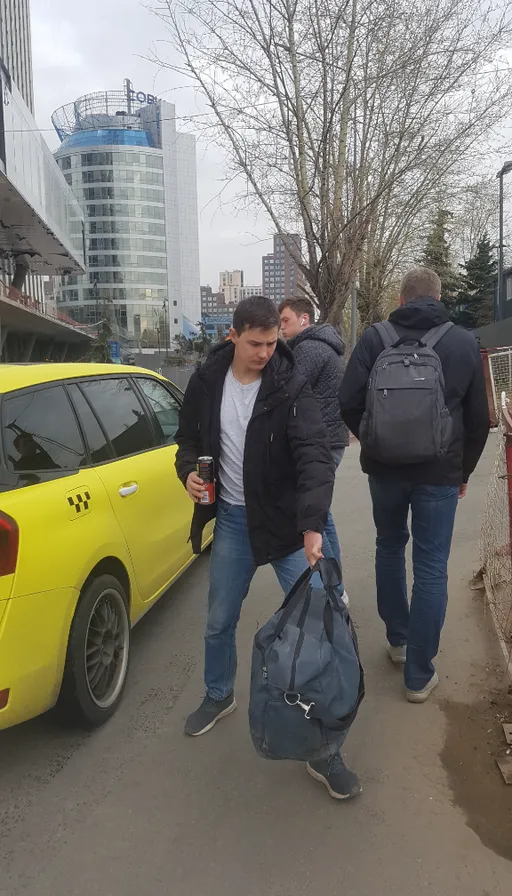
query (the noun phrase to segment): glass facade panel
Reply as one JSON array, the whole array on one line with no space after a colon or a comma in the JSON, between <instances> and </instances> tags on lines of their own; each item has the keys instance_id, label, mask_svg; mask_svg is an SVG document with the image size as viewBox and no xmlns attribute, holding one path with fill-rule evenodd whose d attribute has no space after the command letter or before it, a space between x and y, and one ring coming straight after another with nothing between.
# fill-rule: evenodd
<instances>
[{"instance_id":1,"label":"glass facade panel","mask_svg":"<svg viewBox=\"0 0 512 896\"><path fill-rule=\"evenodd\" d=\"M76 156L76 163L78 167L78 159L80 158L80 167L84 168L96 166L120 166L127 165L131 167L138 166L163 170L163 159L160 155L149 153L141 153L122 151L106 151L104 152L96 152L82 153L80 157Z\"/></svg>"},{"instance_id":2,"label":"glass facade panel","mask_svg":"<svg viewBox=\"0 0 512 896\"><path fill-rule=\"evenodd\" d=\"M134 267L139 268L157 268L161 269L167 267L167 261L166 256L150 255L134 255L130 254L122 255L113 254L103 255L96 255L92 254L88 256L88 262L89 268Z\"/></svg>"},{"instance_id":3,"label":"glass facade panel","mask_svg":"<svg viewBox=\"0 0 512 896\"><path fill-rule=\"evenodd\" d=\"M147 234L165 237L165 224L157 222L145 221L136 219L130 220L118 219L120 220L105 220L91 221L87 222L86 226L88 234Z\"/></svg>"},{"instance_id":4,"label":"glass facade panel","mask_svg":"<svg viewBox=\"0 0 512 896\"><path fill-rule=\"evenodd\" d=\"M95 183L112 183L116 182L152 185L163 187L163 173L159 171L155 171L142 169L111 167L113 168L93 168L82 171L82 181L84 184Z\"/></svg>"},{"instance_id":5,"label":"glass facade panel","mask_svg":"<svg viewBox=\"0 0 512 896\"><path fill-rule=\"evenodd\" d=\"M153 239L149 238L121 237L88 237L88 247L89 251L114 250L131 252L136 251L140 251L157 252L165 254L166 245L164 240Z\"/></svg>"},{"instance_id":6,"label":"glass facade panel","mask_svg":"<svg viewBox=\"0 0 512 896\"><path fill-rule=\"evenodd\" d=\"M165 216L164 207L157 205L152 206L148 205L139 205L131 203L127 203L124 205L103 203L105 204L86 204L86 216L90 218L105 217L141 217L158 220L164 220Z\"/></svg>"},{"instance_id":7,"label":"glass facade panel","mask_svg":"<svg viewBox=\"0 0 512 896\"><path fill-rule=\"evenodd\" d=\"M154 202L163 202L163 188L149 187L125 186L117 186L87 187L83 189L83 200L88 201L111 199L115 200L132 201L136 200ZM71 174L65 174L65 178L71 178Z\"/></svg>"},{"instance_id":8,"label":"glass facade panel","mask_svg":"<svg viewBox=\"0 0 512 896\"><path fill-rule=\"evenodd\" d=\"M61 145L61 148L68 151L80 147L101 146L113 146L118 145L148 147L152 146L151 138L148 132L141 130L111 129L99 129L88 131L79 131L64 139Z\"/></svg>"},{"instance_id":9,"label":"glass facade panel","mask_svg":"<svg viewBox=\"0 0 512 896\"><path fill-rule=\"evenodd\" d=\"M115 284L120 284L161 285L163 286L167 284L167 274L158 272L135 270L126 271L122 270L118 271L112 271L98 270L88 274L90 283Z\"/></svg>"}]
</instances>

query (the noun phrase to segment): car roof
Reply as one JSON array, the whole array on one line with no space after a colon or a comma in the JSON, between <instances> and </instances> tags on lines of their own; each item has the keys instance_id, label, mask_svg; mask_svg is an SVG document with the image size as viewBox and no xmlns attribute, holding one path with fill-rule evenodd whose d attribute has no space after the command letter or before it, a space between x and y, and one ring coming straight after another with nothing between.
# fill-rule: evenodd
<instances>
[{"instance_id":1,"label":"car roof","mask_svg":"<svg viewBox=\"0 0 512 896\"><path fill-rule=\"evenodd\" d=\"M61 380L108 375L112 376L140 374L165 379L153 371L129 365L90 363L44 363L40 364L0 364L0 394L37 385Z\"/></svg>"}]
</instances>

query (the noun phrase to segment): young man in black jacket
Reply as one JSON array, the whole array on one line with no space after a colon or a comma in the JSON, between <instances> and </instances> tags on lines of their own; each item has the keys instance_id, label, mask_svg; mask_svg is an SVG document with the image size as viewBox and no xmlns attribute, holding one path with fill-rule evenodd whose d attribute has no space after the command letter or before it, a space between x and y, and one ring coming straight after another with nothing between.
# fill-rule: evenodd
<instances>
[{"instance_id":1,"label":"young man in black jacket","mask_svg":"<svg viewBox=\"0 0 512 896\"><path fill-rule=\"evenodd\" d=\"M324 422L328 433L333 460L337 469L342 459L345 449L349 444L349 432L341 417L339 401L339 392L345 368L343 360L345 345L337 330L329 324L314 326L314 308L312 302L306 297L285 299L279 307L282 334L293 353L297 368L306 377L319 404ZM325 537L329 542L334 555L341 567L341 550L332 514L330 511L325 529ZM346 592L343 599L348 603Z\"/></svg>"},{"instance_id":2,"label":"young man in black jacket","mask_svg":"<svg viewBox=\"0 0 512 896\"><path fill-rule=\"evenodd\" d=\"M237 663L235 637L241 608L257 566L271 563L286 594L309 563L313 565L322 555L322 540L332 495L334 471L327 434L316 401L304 377L296 371L292 353L278 340L279 314L272 300L253 296L240 302L234 313L231 340L216 346L200 369L193 374L185 394L177 436L176 470L195 505L191 533L194 551L200 551L202 530L208 521L216 518L210 566L210 579L205 646L205 679L206 695L200 707L187 719L185 733L194 736L202 735L235 709L234 684ZM341 799L356 795L360 789L357 777L345 767L339 754L328 762L316 763L309 770L324 782L333 796ZM210 505L198 503L204 488L196 469L199 456L212 456L215 462L217 501Z\"/></svg>"},{"instance_id":3,"label":"young man in black jacket","mask_svg":"<svg viewBox=\"0 0 512 896\"><path fill-rule=\"evenodd\" d=\"M489 412L479 348L473 336L461 328L452 326L437 343L434 350L439 357L444 377L444 397L453 425L453 435L445 455L426 463L412 463L397 467L382 463L361 450L361 467L368 474L377 534L376 556L377 609L386 626L388 655L396 663L403 664L407 700L418 704L426 700L439 681L432 661L437 654L447 603L447 567L458 499L465 496L468 481L483 451L489 431ZM447 311L440 301L441 283L436 273L421 266L410 271L403 277L400 293L400 307L391 314L389 320L399 338L420 339L430 330L449 321ZM372 369L384 346L377 328L371 326L363 334L350 358L340 392L340 405L345 422L357 438L364 411L368 382ZM409 509L412 515L414 581L410 609L407 598L405 548L409 538L408 521Z\"/></svg>"}]
</instances>

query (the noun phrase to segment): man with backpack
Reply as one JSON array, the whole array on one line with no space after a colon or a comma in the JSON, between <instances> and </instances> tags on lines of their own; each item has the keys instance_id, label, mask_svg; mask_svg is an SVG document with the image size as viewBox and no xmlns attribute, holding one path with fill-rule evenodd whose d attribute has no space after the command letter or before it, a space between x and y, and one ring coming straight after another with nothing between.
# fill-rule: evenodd
<instances>
[{"instance_id":1,"label":"man with backpack","mask_svg":"<svg viewBox=\"0 0 512 896\"><path fill-rule=\"evenodd\" d=\"M327 428L333 460L337 469L342 459L345 449L349 444L349 435L348 430L341 417L338 395L345 368L343 360L345 345L340 335L334 327L328 324L314 325L314 306L307 297L285 299L279 307L282 335L293 352L297 368L306 377L319 404L324 422ZM324 535L330 543L334 555L341 568L341 551L334 521L330 511ZM348 603L346 592L343 599Z\"/></svg>"},{"instance_id":2,"label":"man with backpack","mask_svg":"<svg viewBox=\"0 0 512 896\"><path fill-rule=\"evenodd\" d=\"M198 709L188 717L184 733L195 737L204 734L236 708L234 689L237 663L236 630L242 606L257 566L271 564L286 595L303 572L324 555L331 556L322 542L332 496L334 470L327 433L317 403L305 378L297 371L292 352L278 339L279 313L271 299L255 296L242 300L235 309L229 341L217 345L189 381L181 411L177 440L176 471L195 504L191 530L192 550L200 552L203 527L215 517L208 600L208 615L205 636L205 697ZM308 765L308 772L325 784L332 796L342 800L361 792L358 777L346 768L338 752L328 760ZM198 474L198 458L212 458L215 470L216 501L203 503L205 487Z\"/></svg>"},{"instance_id":3,"label":"man with backpack","mask_svg":"<svg viewBox=\"0 0 512 896\"><path fill-rule=\"evenodd\" d=\"M368 474L376 529L376 578L378 611L386 626L388 654L393 662L404 665L406 696L411 703L424 703L439 682L432 660L437 656L447 603L447 567L458 500L466 494L468 481L484 449L489 429L489 412L479 348L472 334L452 324L440 299L441 283L435 271L419 266L405 274L400 287L400 307L390 315L389 321L369 327L363 334L351 356L339 394L343 418L361 444L361 467ZM410 607L407 599L405 548L409 538L408 517L411 510L412 522L414 580Z\"/></svg>"}]
</instances>

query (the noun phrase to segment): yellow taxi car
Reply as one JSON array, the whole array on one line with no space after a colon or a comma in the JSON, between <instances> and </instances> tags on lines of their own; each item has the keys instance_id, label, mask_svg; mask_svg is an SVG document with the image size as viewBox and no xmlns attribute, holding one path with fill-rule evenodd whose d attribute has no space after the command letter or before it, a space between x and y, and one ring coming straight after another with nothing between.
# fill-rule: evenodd
<instances>
[{"instance_id":1,"label":"yellow taxi car","mask_svg":"<svg viewBox=\"0 0 512 896\"><path fill-rule=\"evenodd\" d=\"M114 713L121 699L129 665L130 629L194 559L188 538L193 506L175 471L175 439L182 393L159 375L133 367L88 364L0 365L1 448L0 453L0 730L35 716L56 705L67 719L91 725L101 724Z\"/></svg>"}]
</instances>

